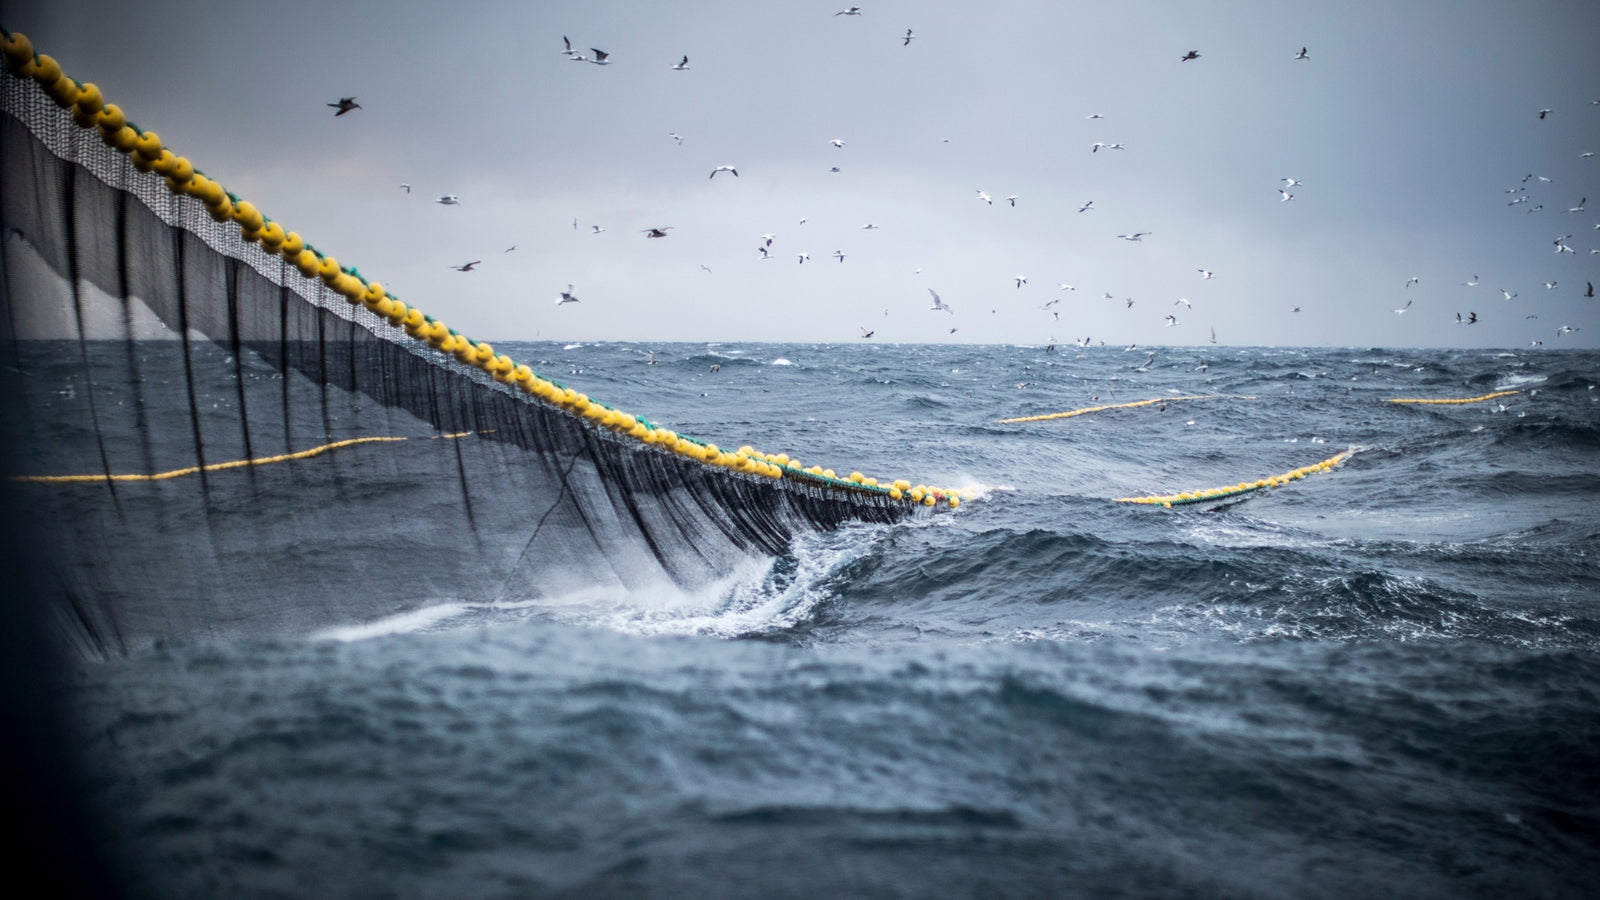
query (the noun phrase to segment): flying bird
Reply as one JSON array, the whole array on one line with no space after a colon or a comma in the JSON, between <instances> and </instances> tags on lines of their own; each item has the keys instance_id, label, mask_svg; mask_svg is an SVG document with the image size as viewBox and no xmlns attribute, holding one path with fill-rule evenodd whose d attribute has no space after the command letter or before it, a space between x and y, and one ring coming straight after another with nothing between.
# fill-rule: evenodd
<instances>
[{"instance_id":1,"label":"flying bird","mask_svg":"<svg viewBox=\"0 0 1600 900\"><path fill-rule=\"evenodd\" d=\"M708 177L713 178L718 172L728 172L738 178L738 173L735 167L731 165L719 165L713 169Z\"/></svg>"},{"instance_id":2,"label":"flying bird","mask_svg":"<svg viewBox=\"0 0 1600 900\"><path fill-rule=\"evenodd\" d=\"M1177 326L1180 324L1174 315L1169 314L1164 317L1166 322L1167 327L1172 327Z\"/></svg>"},{"instance_id":3,"label":"flying bird","mask_svg":"<svg viewBox=\"0 0 1600 900\"><path fill-rule=\"evenodd\" d=\"M1413 301L1408 299L1406 306L1392 311L1398 315L1402 315L1406 313L1412 305Z\"/></svg>"},{"instance_id":4,"label":"flying bird","mask_svg":"<svg viewBox=\"0 0 1600 900\"><path fill-rule=\"evenodd\" d=\"M831 145L837 148L841 148L845 146L846 142L841 139L831 139L829 142Z\"/></svg>"},{"instance_id":5,"label":"flying bird","mask_svg":"<svg viewBox=\"0 0 1600 900\"><path fill-rule=\"evenodd\" d=\"M932 298L934 305L928 309L932 311L944 311L953 315L953 309L943 302L939 294L929 287L928 291Z\"/></svg>"},{"instance_id":6,"label":"flying bird","mask_svg":"<svg viewBox=\"0 0 1600 900\"><path fill-rule=\"evenodd\" d=\"M846 259L846 254L840 249L836 249L832 256L838 259L841 263Z\"/></svg>"},{"instance_id":7,"label":"flying bird","mask_svg":"<svg viewBox=\"0 0 1600 900\"><path fill-rule=\"evenodd\" d=\"M1076 212L1081 213L1087 211L1092 211L1093 203L1094 201L1090 200L1085 202Z\"/></svg>"},{"instance_id":8,"label":"flying bird","mask_svg":"<svg viewBox=\"0 0 1600 900\"><path fill-rule=\"evenodd\" d=\"M560 295L556 302L557 306L573 303L582 302L573 294L574 286L569 283L567 290L560 292Z\"/></svg>"},{"instance_id":9,"label":"flying bird","mask_svg":"<svg viewBox=\"0 0 1600 900\"><path fill-rule=\"evenodd\" d=\"M1587 287L1584 296L1586 298L1594 298L1595 296L1593 282L1586 282Z\"/></svg>"},{"instance_id":10,"label":"flying bird","mask_svg":"<svg viewBox=\"0 0 1600 900\"><path fill-rule=\"evenodd\" d=\"M1543 121L1553 110L1548 108L1543 108L1538 111L1538 118Z\"/></svg>"},{"instance_id":11,"label":"flying bird","mask_svg":"<svg viewBox=\"0 0 1600 900\"><path fill-rule=\"evenodd\" d=\"M1303 181L1292 177L1284 177L1284 178L1279 179L1285 183L1285 187L1293 187L1303 185Z\"/></svg>"},{"instance_id":12,"label":"flying bird","mask_svg":"<svg viewBox=\"0 0 1600 900\"><path fill-rule=\"evenodd\" d=\"M808 252L801 252L797 254L799 264L802 264L810 258Z\"/></svg>"},{"instance_id":13,"label":"flying bird","mask_svg":"<svg viewBox=\"0 0 1600 900\"><path fill-rule=\"evenodd\" d=\"M992 198L985 192L981 190L977 190L977 198L989 205L992 205Z\"/></svg>"},{"instance_id":14,"label":"flying bird","mask_svg":"<svg viewBox=\"0 0 1600 900\"><path fill-rule=\"evenodd\" d=\"M643 232L649 238L664 238L668 236L666 232L675 226L660 227L644 229Z\"/></svg>"},{"instance_id":15,"label":"flying bird","mask_svg":"<svg viewBox=\"0 0 1600 900\"><path fill-rule=\"evenodd\" d=\"M1480 282L1479 277L1480 276L1474 275L1471 281L1463 283L1463 286L1478 286Z\"/></svg>"},{"instance_id":16,"label":"flying bird","mask_svg":"<svg viewBox=\"0 0 1600 900\"><path fill-rule=\"evenodd\" d=\"M595 48L591 48L591 52L595 55L593 59L587 60L597 65L610 65L609 53Z\"/></svg>"},{"instance_id":17,"label":"flying bird","mask_svg":"<svg viewBox=\"0 0 1600 900\"><path fill-rule=\"evenodd\" d=\"M1190 50L1185 55L1180 58L1180 61L1188 61L1200 58L1200 54L1195 50Z\"/></svg>"},{"instance_id":18,"label":"flying bird","mask_svg":"<svg viewBox=\"0 0 1600 900\"><path fill-rule=\"evenodd\" d=\"M869 339L874 336L875 332L874 330L869 330L864 327L860 327L861 335L861 339Z\"/></svg>"},{"instance_id":19,"label":"flying bird","mask_svg":"<svg viewBox=\"0 0 1600 900\"><path fill-rule=\"evenodd\" d=\"M861 230L876 230L880 227L872 223L868 223L861 226Z\"/></svg>"},{"instance_id":20,"label":"flying bird","mask_svg":"<svg viewBox=\"0 0 1600 900\"><path fill-rule=\"evenodd\" d=\"M1557 337L1577 331L1578 329L1569 325L1564 325L1559 328L1556 333Z\"/></svg>"},{"instance_id":21,"label":"flying bird","mask_svg":"<svg viewBox=\"0 0 1600 900\"><path fill-rule=\"evenodd\" d=\"M1278 193L1280 193L1280 202L1287 202L1295 199L1293 195L1282 189L1278 189Z\"/></svg>"},{"instance_id":22,"label":"flying bird","mask_svg":"<svg viewBox=\"0 0 1600 900\"><path fill-rule=\"evenodd\" d=\"M1404 287L1408 288L1415 283L1419 283L1419 276L1410 276L1406 282Z\"/></svg>"},{"instance_id":23,"label":"flying bird","mask_svg":"<svg viewBox=\"0 0 1600 900\"><path fill-rule=\"evenodd\" d=\"M465 264L449 267L460 272L468 272L473 271L475 266L481 264L481 261L473 261Z\"/></svg>"},{"instance_id":24,"label":"flying bird","mask_svg":"<svg viewBox=\"0 0 1600 900\"><path fill-rule=\"evenodd\" d=\"M408 183L400 183L399 187L409 194L412 186Z\"/></svg>"},{"instance_id":25,"label":"flying bird","mask_svg":"<svg viewBox=\"0 0 1600 900\"><path fill-rule=\"evenodd\" d=\"M355 102L355 98L351 97L341 98L337 103L325 104L337 110L334 115L336 117L341 116L354 109L361 109L360 105Z\"/></svg>"},{"instance_id":26,"label":"flying bird","mask_svg":"<svg viewBox=\"0 0 1600 900\"><path fill-rule=\"evenodd\" d=\"M913 30L908 28L903 38L903 46L908 46L910 42L914 39Z\"/></svg>"},{"instance_id":27,"label":"flying bird","mask_svg":"<svg viewBox=\"0 0 1600 900\"><path fill-rule=\"evenodd\" d=\"M683 141L683 137L679 134L675 132L669 132L669 136L679 145L682 145Z\"/></svg>"},{"instance_id":28,"label":"flying bird","mask_svg":"<svg viewBox=\"0 0 1600 900\"><path fill-rule=\"evenodd\" d=\"M443 195L436 198L435 202L444 205L459 205L459 197L456 195Z\"/></svg>"},{"instance_id":29,"label":"flying bird","mask_svg":"<svg viewBox=\"0 0 1600 900\"><path fill-rule=\"evenodd\" d=\"M1010 195L1005 199L1007 199L1011 207L1015 207L1018 196L1016 195Z\"/></svg>"},{"instance_id":30,"label":"flying bird","mask_svg":"<svg viewBox=\"0 0 1600 900\"><path fill-rule=\"evenodd\" d=\"M1202 275L1202 280L1210 280L1215 277L1213 272L1204 268L1200 268L1196 270Z\"/></svg>"},{"instance_id":31,"label":"flying bird","mask_svg":"<svg viewBox=\"0 0 1600 900\"><path fill-rule=\"evenodd\" d=\"M1174 301L1174 305L1183 304L1187 309L1192 309L1192 304L1188 299L1184 298L1179 298Z\"/></svg>"},{"instance_id":32,"label":"flying bird","mask_svg":"<svg viewBox=\"0 0 1600 900\"><path fill-rule=\"evenodd\" d=\"M1028 280L1026 276L1019 275L1014 277L1015 282L1018 289L1026 284Z\"/></svg>"},{"instance_id":33,"label":"flying bird","mask_svg":"<svg viewBox=\"0 0 1600 900\"><path fill-rule=\"evenodd\" d=\"M683 55L682 59L677 63L669 66L672 70L681 71L689 69L689 61L687 55Z\"/></svg>"},{"instance_id":34,"label":"flying bird","mask_svg":"<svg viewBox=\"0 0 1600 900\"><path fill-rule=\"evenodd\" d=\"M843 15L854 16L861 16L861 7L853 6L847 9L834 13L835 16Z\"/></svg>"},{"instance_id":35,"label":"flying bird","mask_svg":"<svg viewBox=\"0 0 1600 900\"><path fill-rule=\"evenodd\" d=\"M1096 113L1090 114L1085 118L1091 120L1104 118L1103 114Z\"/></svg>"},{"instance_id":36,"label":"flying bird","mask_svg":"<svg viewBox=\"0 0 1600 900\"><path fill-rule=\"evenodd\" d=\"M1134 242L1142 241L1142 238L1152 233L1149 232L1138 232L1130 235L1128 234L1120 234L1115 237Z\"/></svg>"},{"instance_id":37,"label":"flying bird","mask_svg":"<svg viewBox=\"0 0 1600 900\"><path fill-rule=\"evenodd\" d=\"M1509 301L1516 298L1518 296L1517 292L1507 290L1502 288L1501 290L1504 300Z\"/></svg>"},{"instance_id":38,"label":"flying bird","mask_svg":"<svg viewBox=\"0 0 1600 900\"><path fill-rule=\"evenodd\" d=\"M1297 60L1309 60L1307 49L1304 45L1300 50L1293 58Z\"/></svg>"},{"instance_id":39,"label":"flying bird","mask_svg":"<svg viewBox=\"0 0 1600 900\"><path fill-rule=\"evenodd\" d=\"M596 224L591 226L592 229L591 234L597 234L601 233L605 230L605 226Z\"/></svg>"}]
</instances>

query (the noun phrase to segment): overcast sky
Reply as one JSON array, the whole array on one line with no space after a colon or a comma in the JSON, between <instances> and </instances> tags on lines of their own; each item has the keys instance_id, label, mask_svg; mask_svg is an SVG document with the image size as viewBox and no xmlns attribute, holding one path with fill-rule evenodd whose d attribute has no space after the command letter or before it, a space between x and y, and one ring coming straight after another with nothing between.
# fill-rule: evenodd
<instances>
[{"instance_id":1,"label":"overcast sky","mask_svg":"<svg viewBox=\"0 0 1600 900\"><path fill-rule=\"evenodd\" d=\"M861 0L860 16L833 2L284 2L264 3L59 1L5 6L0 23L21 32L203 170L318 247L450 324L482 339L856 341L937 342L1206 344L1251 345L1600 347L1600 301L1582 296L1600 277L1600 163L1600 73L1600 13L1593 2L1085 3ZM562 55L564 35L583 56L606 50L610 66ZM326 104L353 95L363 107L336 119ZM569 282L582 303L555 306ZM955 314L929 310L934 288Z\"/></svg>"}]
</instances>

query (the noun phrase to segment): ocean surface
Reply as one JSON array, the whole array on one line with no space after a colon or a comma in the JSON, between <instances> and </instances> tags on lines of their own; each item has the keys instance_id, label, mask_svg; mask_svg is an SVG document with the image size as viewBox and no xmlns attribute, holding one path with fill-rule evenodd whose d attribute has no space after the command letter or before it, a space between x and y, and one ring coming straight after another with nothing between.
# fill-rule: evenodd
<instances>
[{"instance_id":1,"label":"ocean surface","mask_svg":"<svg viewBox=\"0 0 1600 900\"><path fill-rule=\"evenodd\" d=\"M81 752L87 792L133 895L244 897L1425 897L1592 897L1600 850L1600 361L1596 352L1200 348L887 346L506 344L502 350L588 395L727 448L749 443L837 469L967 490L961 508L800 536L778 557L755 556L705 589L577 590L557 597L513 584L491 599L447 592L399 616L289 637L162 640L122 658L72 664L59 698ZM1226 501L1166 508L1113 501L1255 481L1348 451L1355 454L1332 470ZM1015 425L996 420L1158 398L1200 397ZM413 516L402 482L373 478L368 501ZM1389 398L1468 398L1501 391L1518 393L1460 405L1398 405ZM337 509L303 526L337 530Z\"/></svg>"}]
</instances>

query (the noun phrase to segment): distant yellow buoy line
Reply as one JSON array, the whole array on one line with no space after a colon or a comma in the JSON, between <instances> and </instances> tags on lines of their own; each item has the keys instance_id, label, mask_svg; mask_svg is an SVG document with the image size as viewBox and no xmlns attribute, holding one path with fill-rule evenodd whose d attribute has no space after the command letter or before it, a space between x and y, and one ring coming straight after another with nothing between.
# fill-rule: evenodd
<instances>
[{"instance_id":1,"label":"distant yellow buoy line","mask_svg":"<svg viewBox=\"0 0 1600 900\"><path fill-rule=\"evenodd\" d=\"M1219 399L1222 395L1190 395L1182 396L1158 397L1139 401L1090 407L1055 413L997 420L998 424L1012 424L1068 418L1108 410L1140 407L1169 402ZM1240 396L1232 399L1257 399L1252 396Z\"/></svg>"},{"instance_id":2,"label":"distant yellow buoy line","mask_svg":"<svg viewBox=\"0 0 1600 900\"><path fill-rule=\"evenodd\" d=\"M1353 455L1357 450L1351 448L1322 461L1281 474L1251 482L1242 482L1236 485L1212 488L1175 494L1117 498L1114 502L1157 505L1167 508L1177 505L1221 499L1268 488L1274 488L1316 473L1329 471Z\"/></svg>"},{"instance_id":3,"label":"distant yellow buoy line","mask_svg":"<svg viewBox=\"0 0 1600 900\"><path fill-rule=\"evenodd\" d=\"M1518 394L1520 390L1502 390L1479 396L1467 398L1435 399L1413 398L1390 398L1387 402L1401 404L1459 405L1475 403L1507 396Z\"/></svg>"},{"instance_id":4,"label":"distant yellow buoy line","mask_svg":"<svg viewBox=\"0 0 1600 900\"><path fill-rule=\"evenodd\" d=\"M135 126L118 106L107 102L97 86L68 77L53 58L37 52L26 36L0 28L0 53L9 72L32 80L83 129L97 129L104 144L128 156L135 170L160 174L173 194L194 197L217 223L236 223L243 239L284 260L307 278L319 280L351 304L361 306L436 351L489 374L496 382L583 420L591 426L685 458L751 476L776 479L789 478L825 488L879 495L924 506L960 506L961 491L912 484L902 479L886 484L857 472L841 478L833 470L814 465L808 468L785 453L764 453L746 445L732 453L613 408L541 376L485 343L472 339L406 303L375 282L319 250L195 168L191 162L168 149L156 133ZM199 467L152 475L39 476L32 481L158 480L201 471ZM264 460L246 460L216 465L224 469L313 455L351 442L340 443Z\"/></svg>"}]
</instances>

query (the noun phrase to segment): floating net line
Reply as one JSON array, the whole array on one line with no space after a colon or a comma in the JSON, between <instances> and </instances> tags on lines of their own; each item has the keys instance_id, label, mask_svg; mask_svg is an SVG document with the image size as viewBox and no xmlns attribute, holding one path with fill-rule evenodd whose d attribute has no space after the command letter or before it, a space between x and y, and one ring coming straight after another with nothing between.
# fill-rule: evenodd
<instances>
[{"instance_id":1,"label":"floating net line","mask_svg":"<svg viewBox=\"0 0 1600 900\"><path fill-rule=\"evenodd\" d=\"M589 398L429 316L284 227L198 169L19 35L1 30L6 71L0 74L0 358L8 498L35 544L42 586L66 643L88 656L114 655L164 637L313 631L390 615L445 598L495 601L667 583L690 590L722 578L753 553L782 554L800 530L899 520L925 507L960 505L959 491L835 471L748 446L731 451ZM353 451L380 443L383 454Z\"/></svg>"},{"instance_id":2,"label":"floating net line","mask_svg":"<svg viewBox=\"0 0 1600 900\"><path fill-rule=\"evenodd\" d=\"M1178 395L1180 396L1158 397L1137 401L1080 408L1068 411L1037 415L1000 419L997 424L1014 424L1061 419L1112 410L1144 407L1171 402L1219 399L1221 395ZM1242 396L1232 399L1255 399L1254 397Z\"/></svg>"},{"instance_id":3,"label":"floating net line","mask_svg":"<svg viewBox=\"0 0 1600 900\"><path fill-rule=\"evenodd\" d=\"M1250 482L1241 482L1234 485L1189 491L1173 494L1118 498L1114 502L1163 506L1167 507L1225 499L1270 488L1275 488L1317 473L1326 472L1336 467L1352 456L1356 451L1352 448L1316 463L1281 474Z\"/></svg>"},{"instance_id":4,"label":"floating net line","mask_svg":"<svg viewBox=\"0 0 1600 900\"><path fill-rule=\"evenodd\" d=\"M1389 398L1388 402L1400 404L1437 405L1459 405L1476 403L1518 394L1519 390L1504 390L1467 398L1447 398L1437 399L1415 398Z\"/></svg>"}]
</instances>

